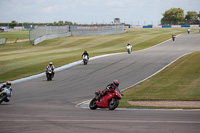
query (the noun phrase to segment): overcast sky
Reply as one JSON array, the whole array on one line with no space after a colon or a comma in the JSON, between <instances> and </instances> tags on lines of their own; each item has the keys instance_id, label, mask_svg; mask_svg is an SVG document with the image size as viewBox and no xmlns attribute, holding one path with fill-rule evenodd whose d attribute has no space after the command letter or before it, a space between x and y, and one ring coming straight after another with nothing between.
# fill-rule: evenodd
<instances>
[{"instance_id":1,"label":"overcast sky","mask_svg":"<svg viewBox=\"0 0 200 133\"><path fill-rule=\"evenodd\" d=\"M197 11L199 14L200 8L200 0L0 0L0 22L10 22L14 20L18 22L52 22L61 20L64 21L70 21L83 24L85 23L89 24L94 23L108 23L112 22L116 18L120 18L121 22L125 22L131 24L149 22L157 22L161 20L163 13L171 8L180 8L184 10L185 14L189 11Z\"/></svg>"}]
</instances>

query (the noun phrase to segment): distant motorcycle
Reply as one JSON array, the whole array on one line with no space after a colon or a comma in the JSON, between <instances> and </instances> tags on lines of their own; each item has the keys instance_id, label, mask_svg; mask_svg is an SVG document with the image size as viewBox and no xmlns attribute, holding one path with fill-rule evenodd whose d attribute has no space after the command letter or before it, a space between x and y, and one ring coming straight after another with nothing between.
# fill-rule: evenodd
<instances>
[{"instance_id":1,"label":"distant motorcycle","mask_svg":"<svg viewBox=\"0 0 200 133\"><path fill-rule=\"evenodd\" d=\"M97 109L98 107L101 108L109 108L109 110L114 110L118 107L119 103L119 100L122 98L123 94L121 94L119 89L118 88L114 89L112 91L108 91L107 94L108 95L103 96L105 97L100 98L100 102L99 99L99 94L101 93L100 89L99 92L95 92L95 96L91 101L89 105L90 109L93 110Z\"/></svg>"},{"instance_id":2,"label":"distant motorcycle","mask_svg":"<svg viewBox=\"0 0 200 133\"><path fill-rule=\"evenodd\" d=\"M132 50L132 46L130 44L129 46L128 44L127 49L128 54L131 54Z\"/></svg>"},{"instance_id":3,"label":"distant motorcycle","mask_svg":"<svg viewBox=\"0 0 200 133\"><path fill-rule=\"evenodd\" d=\"M176 36L174 35L172 35L172 40L175 41Z\"/></svg>"},{"instance_id":4,"label":"distant motorcycle","mask_svg":"<svg viewBox=\"0 0 200 133\"><path fill-rule=\"evenodd\" d=\"M9 102L10 100L11 94L12 92L8 89L7 88L3 88L3 89L0 93L0 104L4 101L5 102Z\"/></svg>"},{"instance_id":5,"label":"distant motorcycle","mask_svg":"<svg viewBox=\"0 0 200 133\"><path fill-rule=\"evenodd\" d=\"M82 60L83 58L83 64L86 65L87 65L88 61L88 56L87 55L83 55Z\"/></svg>"},{"instance_id":6,"label":"distant motorcycle","mask_svg":"<svg viewBox=\"0 0 200 133\"><path fill-rule=\"evenodd\" d=\"M46 75L47 81L51 81L53 77L53 70L50 68L49 67L46 73Z\"/></svg>"}]
</instances>

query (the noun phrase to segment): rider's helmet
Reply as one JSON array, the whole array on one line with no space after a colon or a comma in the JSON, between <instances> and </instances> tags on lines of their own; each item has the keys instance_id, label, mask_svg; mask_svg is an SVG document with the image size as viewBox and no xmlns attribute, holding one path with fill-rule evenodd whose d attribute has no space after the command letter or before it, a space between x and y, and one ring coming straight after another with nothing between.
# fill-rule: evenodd
<instances>
[{"instance_id":1,"label":"rider's helmet","mask_svg":"<svg viewBox=\"0 0 200 133\"><path fill-rule=\"evenodd\" d=\"M85 53L87 53L86 49L84 52Z\"/></svg>"},{"instance_id":2,"label":"rider's helmet","mask_svg":"<svg viewBox=\"0 0 200 133\"><path fill-rule=\"evenodd\" d=\"M7 87L10 87L11 85L10 81L7 81L6 84Z\"/></svg>"},{"instance_id":3,"label":"rider's helmet","mask_svg":"<svg viewBox=\"0 0 200 133\"><path fill-rule=\"evenodd\" d=\"M115 88L117 88L119 85L119 81L117 80L113 80L113 83L112 83Z\"/></svg>"},{"instance_id":4,"label":"rider's helmet","mask_svg":"<svg viewBox=\"0 0 200 133\"><path fill-rule=\"evenodd\" d=\"M48 64L51 66L54 64L51 62Z\"/></svg>"}]
</instances>

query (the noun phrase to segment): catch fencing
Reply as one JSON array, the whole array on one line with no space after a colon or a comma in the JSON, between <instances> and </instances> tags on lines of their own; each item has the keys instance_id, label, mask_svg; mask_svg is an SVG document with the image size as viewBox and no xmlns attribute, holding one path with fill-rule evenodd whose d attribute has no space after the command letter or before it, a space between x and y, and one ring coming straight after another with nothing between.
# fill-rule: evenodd
<instances>
[{"instance_id":1,"label":"catch fencing","mask_svg":"<svg viewBox=\"0 0 200 133\"><path fill-rule=\"evenodd\" d=\"M73 36L102 36L106 35L115 34L123 33L125 32L124 27L124 25L106 25L104 26L70 26L70 30Z\"/></svg>"},{"instance_id":2,"label":"catch fencing","mask_svg":"<svg viewBox=\"0 0 200 133\"><path fill-rule=\"evenodd\" d=\"M29 41L33 41L38 38L46 35L56 34L60 34L67 33L69 30L69 26L67 25L65 26L40 26L34 29L30 30L29 35Z\"/></svg>"},{"instance_id":3,"label":"catch fencing","mask_svg":"<svg viewBox=\"0 0 200 133\"><path fill-rule=\"evenodd\" d=\"M123 33L125 32L124 27L124 25L117 25L93 26L81 26L68 25L64 26L43 26L37 27L34 29L30 30L29 35L29 40L31 44L33 40L34 41L34 45L36 45L36 43L49 39L60 37L75 36L101 36L106 35ZM38 41L35 41L36 40Z\"/></svg>"}]
</instances>

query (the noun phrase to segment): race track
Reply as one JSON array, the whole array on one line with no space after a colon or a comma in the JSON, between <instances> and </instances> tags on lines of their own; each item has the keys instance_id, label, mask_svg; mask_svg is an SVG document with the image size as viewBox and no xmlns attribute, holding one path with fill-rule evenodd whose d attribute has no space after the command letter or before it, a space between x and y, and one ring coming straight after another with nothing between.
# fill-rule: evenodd
<instances>
[{"instance_id":1,"label":"race track","mask_svg":"<svg viewBox=\"0 0 200 133\"><path fill-rule=\"evenodd\" d=\"M123 133L134 132L138 133L142 132L155 133L199 133L200 129L200 110L126 110L118 110L110 111L106 109L93 110L82 108L77 108L75 105L86 100L93 98L95 90L103 89L114 79L118 79L120 83L119 89L124 89L150 76L181 56L191 52L200 50L200 34L183 34L176 38L175 43L171 40L156 46L144 50L133 52L130 56L126 53L110 56L90 61L87 66L81 64L56 73L53 81L47 82L45 77L41 77L23 82L13 84L13 95L10 103L4 103L0 105L0 123L1 127L0 132L15 133L75 133L79 132L84 133L100 133L104 132L109 133Z\"/></svg>"}]
</instances>

